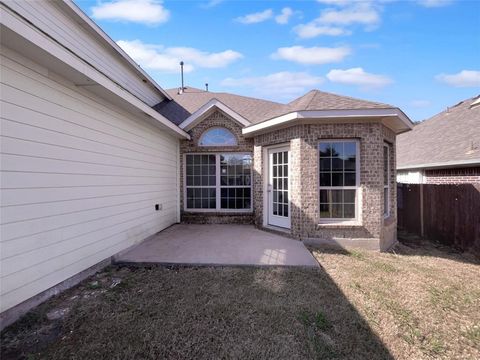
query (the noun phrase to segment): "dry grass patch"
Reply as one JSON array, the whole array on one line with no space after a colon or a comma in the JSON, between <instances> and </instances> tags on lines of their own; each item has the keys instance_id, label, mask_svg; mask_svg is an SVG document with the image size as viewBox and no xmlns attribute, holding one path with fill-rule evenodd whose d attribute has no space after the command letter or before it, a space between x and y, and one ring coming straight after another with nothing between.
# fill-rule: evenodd
<instances>
[{"instance_id":1,"label":"dry grass patch","mask_svg":"<svg viewBox=\"0 0 480 360\"><path fill-rule=\"evenodd\" d=\"M14 359L306 359L480 359L479 339L480 335L480 265L472 259L432 248L399 246L394 254L382 254L364 251L312 251L322 265L322 269L274 268L168 268L163 267L141 268L111 267L43 304L1 334L1 360Z\"/></svg>"},{"instance_id":2,"label":"dry grass patch","mask_svg":"<svg viewBox=\"0 0 480 360\"><path fill-rule=\"evenodd\" d=\"M314 255L341 290L380 338L395 358L402 359L480 359L480 262L472 256L455 253L447 248L441 248L425 243L420 246L399 245L390 253L379 253L357 250L351 250L343 257L335 251L313 250Z\"/></svg>"}]
</instances>

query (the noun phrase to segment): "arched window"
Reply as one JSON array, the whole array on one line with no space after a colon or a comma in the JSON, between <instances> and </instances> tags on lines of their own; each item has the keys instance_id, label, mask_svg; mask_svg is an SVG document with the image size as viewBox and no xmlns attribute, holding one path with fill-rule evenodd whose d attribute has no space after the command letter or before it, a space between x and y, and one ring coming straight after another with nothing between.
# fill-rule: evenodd
<instances>
[{"instance_id":1,"label":"arched window","mask_svg":"<svg viewBox=\"0 0 480 360\"><path fill-rule=\"evenodd\" d=\"M232 146L237 145L237 140L233 133L225 128L219 127L215 127L217 128L212 128L204 132L201 137L199 143L200 146Z\"/></svg>"}]
</instances>

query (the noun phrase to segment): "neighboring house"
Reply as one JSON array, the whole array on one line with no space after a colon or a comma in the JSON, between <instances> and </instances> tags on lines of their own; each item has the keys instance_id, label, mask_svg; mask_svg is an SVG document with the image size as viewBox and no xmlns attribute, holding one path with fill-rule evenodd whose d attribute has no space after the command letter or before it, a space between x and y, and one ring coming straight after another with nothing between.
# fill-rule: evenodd
<instances>
[{"instance_id":1,"label":"neighboring house","mask_svg":"<svg viewBox=\"0 0 480 360\"><path fill-rule=\"evenodd\" d=\"M397 140L397 181L401 183L452 184L469 183L480 183L480 95L463 101L430 118L414 126L413 131L400 135Z\"/></svg>"},{"instance_id":2,"label":"neighboring house","mask_svg":"<svg viewBox=\"0 0 480 360\"><path fill-rule=\"evenodd\" d=\"M1 4L1 186L1 316L3 326L24 311L110 262L111 257L153 234L179 221L210 223L252 223L261 228L281 231L294 238L388 249L396 240L395 138L397 134L409 130L413 125L402 111L393 106L313 91L286 105L242 96L191 89L165 91L141 69L93 22L71 1L9 1Z\"/></svg>"}]
</instances>

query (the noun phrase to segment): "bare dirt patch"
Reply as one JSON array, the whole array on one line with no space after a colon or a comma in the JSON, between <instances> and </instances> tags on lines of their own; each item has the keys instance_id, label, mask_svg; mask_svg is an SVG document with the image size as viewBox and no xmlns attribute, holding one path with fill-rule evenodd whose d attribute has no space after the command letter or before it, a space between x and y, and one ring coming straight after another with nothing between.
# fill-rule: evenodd
<instances>
[{"instance_id":1,"label":"bare dirt patch","mask_svg":"<svg viewBox=\"0 0 480 360\"><path fill-rule=\"evenodd\" d=\"M322 265L322 269L276 268L167 268L163 267L141 268L111 267L38 307L1 334L1 359L205 359L219 358L232 359L390 359L479 358L480 284L480 266L476 260L442 250L422 246L414 248L401 245L392 254L382 254L364 251L311 250Z\"/></svg>"}]
</instances>

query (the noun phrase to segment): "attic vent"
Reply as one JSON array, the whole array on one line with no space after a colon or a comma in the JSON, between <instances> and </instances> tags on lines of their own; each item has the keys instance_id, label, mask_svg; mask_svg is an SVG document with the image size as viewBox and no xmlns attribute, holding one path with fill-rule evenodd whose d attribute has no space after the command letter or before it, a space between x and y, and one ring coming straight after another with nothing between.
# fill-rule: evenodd
<instances>
[{"instance_id":1,"label":"attic vent","mask_svg":"<svg viewBox=\"0 0 480 360\"><path fill-rule=\"evenodd\" d=\"M470 108L472 108L480 105L480 96L479 96L471 103Z\"/></svg>"}]
</instances>

